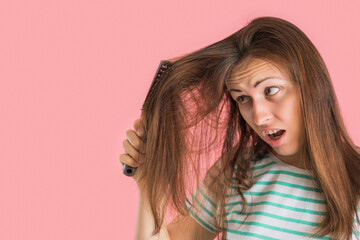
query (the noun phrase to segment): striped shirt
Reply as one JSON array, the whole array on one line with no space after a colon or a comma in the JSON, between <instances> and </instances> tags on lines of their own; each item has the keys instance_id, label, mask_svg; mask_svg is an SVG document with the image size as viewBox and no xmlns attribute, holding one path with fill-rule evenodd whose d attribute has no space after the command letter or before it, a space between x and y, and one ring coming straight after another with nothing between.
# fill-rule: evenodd
<instances>
[{"instance_id":1,"label":"striped shirt","mask_svg":"<svg viewBox=\"0 0 360 240\"><path fill-rule=\"evenodd\" d=\"M239 239L245 240L264 239L281 239L288 240L315 239L308 236L314 233L316 226L318 226L325 214L326 208L326 203L323 194L316 186L315 182L310 173L309 170L297 168L282 161L270 152L263 157L253 160L251 170L254 171L255 183L249 190L243 192L247 202L246 213L241 213L242 203L241 197L234 186L230 186L225 205L227 227L226 231L227 235L226 239L232 240ZM219 206L216 206L214 199L206 189L203 178L198 188L200 194L195 198L195 192L187 199L195 205L198 210L190 209L190 215L200 224L210 232L218 233L216 229L215 215L219 212ZM360 225L356 223L354 214L354 223L357 229L353 231L352 240L360 239ZM324 236L316 239L333 239L328 236ZM360 212L360 204L356 211ZM191 208L186 201L186 207Z\"/></svg>"}]
</instances>

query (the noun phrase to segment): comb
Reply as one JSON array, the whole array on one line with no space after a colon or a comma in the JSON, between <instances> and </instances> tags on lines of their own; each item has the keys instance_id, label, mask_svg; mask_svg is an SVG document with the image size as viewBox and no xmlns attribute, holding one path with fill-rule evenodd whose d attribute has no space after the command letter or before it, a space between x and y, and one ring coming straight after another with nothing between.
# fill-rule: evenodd
<instances>
[{"instance_id":1,"label":"comb","mask_svg":"<svg viewBox=\"0 0 360 240\"><path fill-rule=\"evenodd\" d=\"M151 85L144 102L141 110L146 112L148 107L149 102L151 102L155 95L157 91L159 83L164 77L172 65L172 62L165 60L161 60L154 77ZM124 175L128 176L132 176L134 175L137 168L138 167L133 167L126 164L124 164L123 169L122 171ZM145 140L142 137L144 136L140 136L141 140Z\"/></svg>"}]
</instances>

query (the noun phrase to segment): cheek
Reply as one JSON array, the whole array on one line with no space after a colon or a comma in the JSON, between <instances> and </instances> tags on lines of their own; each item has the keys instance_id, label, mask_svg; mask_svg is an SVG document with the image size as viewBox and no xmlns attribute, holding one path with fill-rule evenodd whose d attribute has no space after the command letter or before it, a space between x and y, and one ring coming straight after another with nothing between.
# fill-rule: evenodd
<instances>
[{"instance_id":1,"label":"cheek","mask_svg":"<svg viewBox=\"0 0 360 240\"><path fill-rule=\"evenodd\" d=\"M250 116L250 112L251 112L249 108L245 106L241 106L241 108L239 104L237 104L238 109L240 113L243 117L244 119L248 119Z\"/></svg>"},{"instance_id":2,"label":"cheek","mask_svg":"<svg viewBox=\"0 0 360 240\"><path fill-rule=\"evenodd\" d=\"M239 111L242 117L251 128L254 129L253 121L252 120L252 116L250 112L249 111L241 110L240 109L238 106L239 110Z\"/></svg>"},{"instance_id":3,"label":"cheek","mask_svg":"<svg viewBox=\"0 0 360 240\"><path fill-rule=\"evenodd\" d=\"M240 114L245 121L249 124L249 117L247 112L243 110L238 106L238 111L239 109Z\"/></svg>"},{"instance_id":4,"label":"cheek","mask_svg":"<svg viewBox=\"0 0 360 240\"><path fill-rule=\"evenodd\" d=\"M299 99L295 97L294 97L285 103L287 104L282 107L287 110L282 113L282 114L287 120L287 121L291 128L294 132L299 133L303 130L302 117Z\"/></svg>"}]
</instances>

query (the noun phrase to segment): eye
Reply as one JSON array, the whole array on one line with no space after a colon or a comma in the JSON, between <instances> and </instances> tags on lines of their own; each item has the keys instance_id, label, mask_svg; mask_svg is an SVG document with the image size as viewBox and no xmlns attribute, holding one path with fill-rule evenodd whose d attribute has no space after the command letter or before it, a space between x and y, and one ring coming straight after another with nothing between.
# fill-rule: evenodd
<instances>
[{"instance_id":1,"label":"eye","mask_svg":"<svg viewBox=\"0 0 360 240\"><path fill-rule=\"evenodd\" d=\"M236 98L237 102L240 102L242 104L247 103L243 101L244 97L246 99L247 96L239 96L238 98L237 96L237 100Z\"/></svg>"},{"instance_id":2,"label":"eye","mask_svg":"<svg viewBox=\"0 0 360 240\"><path fill-rule=\"evenodd\" d=\"M273 86L265 88L265 92L266 94L270 92L270 93L273 92L273 94L269 94L270 96L274 95L278 92L280 88L278 87ZM238 96L236 100L242 104L248 103L246 102L248 101L244 101L245 98L245 100L250 97L246 96L241 95L243 96ZM279 89L276 91L272 91L272 89Z\"/></svg>"},{"instance_id":3,"label":"eye","mask_svg":"<svg viewBox=\"0 0 360 240\"><path fill-rule=\"evenodd\" d=\"M272 86L267 88L266 88L265 92L267 92L268 89L280 89L277 87ZM275 94L271 94L269 95L273 95ZM274 92L276 93L279 91ZM271 92L271 91L270 90L270 92Z\"/></svg>"}]
</instances>

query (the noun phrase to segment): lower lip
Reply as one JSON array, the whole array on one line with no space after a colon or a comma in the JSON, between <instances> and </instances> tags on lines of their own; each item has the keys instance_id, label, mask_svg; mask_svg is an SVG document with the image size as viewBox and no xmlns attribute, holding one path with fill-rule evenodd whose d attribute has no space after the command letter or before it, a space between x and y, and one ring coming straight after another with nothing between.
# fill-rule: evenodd
<instances>
[{"instance_id":1,"label":"lower lip","mask_svg":"<svg viewBox=\"0 0 360 240\"><path fill-rule=\"evenodd\" d=\"M266 139L269 145L270 144L272 146L278 146L282 144L284 137L286 133L286 131L284 131L284 132L281 137L282 138L280 138L276 140L271 139L266 133L265 135Z\"/></svg>"}]
</instances>

